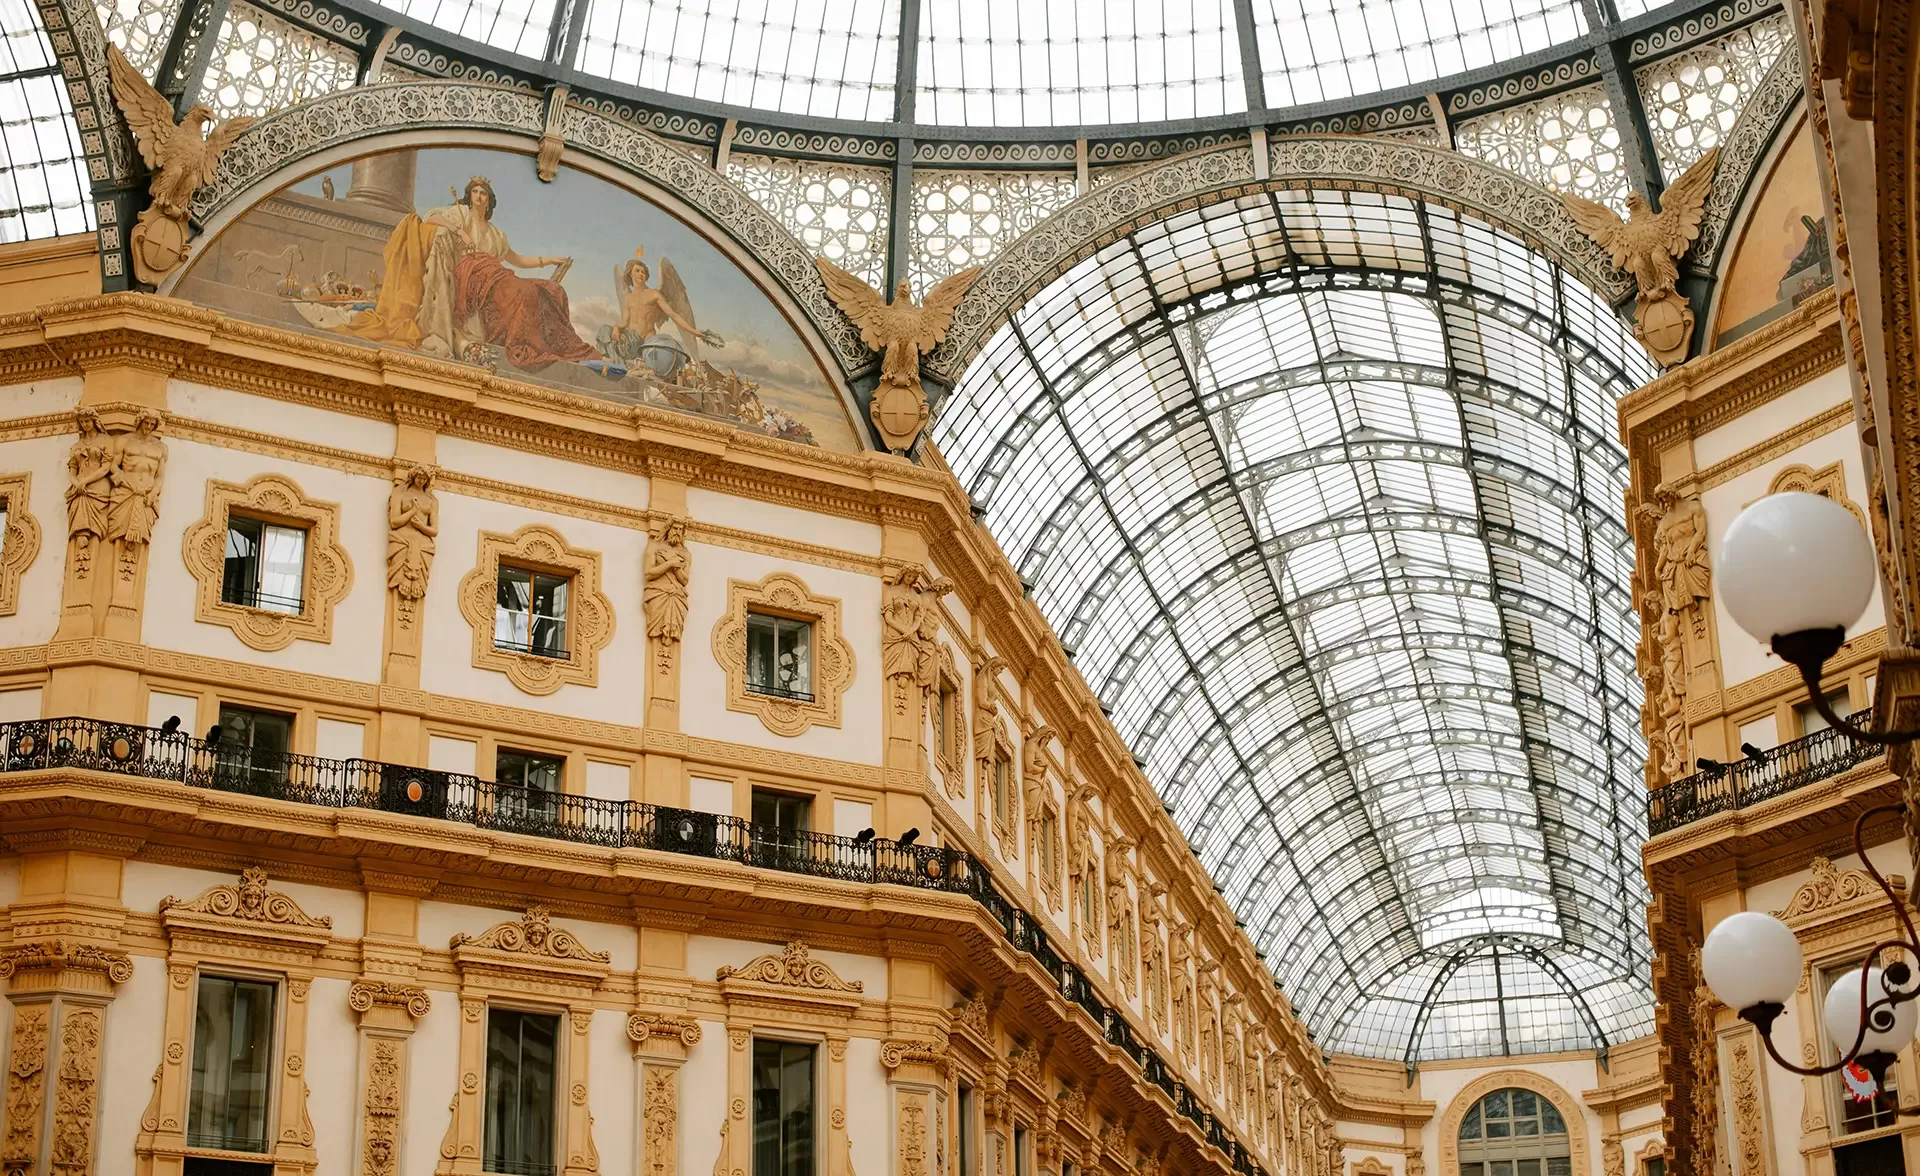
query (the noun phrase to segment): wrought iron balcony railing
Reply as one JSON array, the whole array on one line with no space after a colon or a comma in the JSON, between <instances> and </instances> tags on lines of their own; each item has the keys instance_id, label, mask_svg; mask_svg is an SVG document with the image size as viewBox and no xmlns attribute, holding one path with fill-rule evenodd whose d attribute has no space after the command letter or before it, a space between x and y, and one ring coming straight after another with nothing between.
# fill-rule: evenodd
<instances>
[{"instance_id":1,"label":"wrought iron balcony railing","mask_svg":"<svg viewBox=\"0 0 1920 1176\"><path fill-rule=\"evenodd\" d=\"M1772 748L1758 758L1745 758L1668 783L1648 795L1649 834L1658 835L1714 815L1756 804L1833 776L1880 757L1885 749L1850 738L1832 728Z\"/></svg>"},{"instance_id":2,"label":"wrought iron balcony railing","mask_svg":"<svg viewBox=\"0 0 1920 1176\"><path fill-rule=\"evenodd\" d=\"M1105 1005L1086 973L1055 950L1038 922L997 888L987 867L963 850L783 829L728 816L633 801L608 800L488 782L468 775L361 759L333 759L253 749L233 743L210 744L189 734L83 718L56 718L0 724L0 774L71 767L171 781L194 787L323 807L364 809L458 822L481 828L606 847L652 850L734 862L754 867L862 883L899 885L965 895L977 901L1002 928L1011 947L1030 956L1050 976L1060 996L1089 1015L1103 1038L1126 1054L1243 1176L1268 1175L1153 1049L1139 1041L1122 1013Z\"/></svg>"}]
</instances>

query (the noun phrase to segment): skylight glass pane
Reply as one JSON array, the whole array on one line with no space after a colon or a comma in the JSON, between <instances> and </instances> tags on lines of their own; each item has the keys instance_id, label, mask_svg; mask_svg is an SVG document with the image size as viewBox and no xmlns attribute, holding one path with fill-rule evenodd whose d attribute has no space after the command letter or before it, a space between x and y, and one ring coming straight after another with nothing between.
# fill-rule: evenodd
<instances>
[{"instance_id":1,"label":"skylight glass pane","mask_svg":"<svg viewBox=\"0 0 1920 1176\"><path fill-rule=\"evenodd\" d=\"M91 231L96 226L81 141L70 101L36 9L28 0L0 0L0 73L16 75L0 82L0 244Z\"/></svg>"},{"instance_id":2,"label":"skylight glass pane","mask_svg":"<svg viewBox=\"0 0 1920 1176\"><path fill-rule=\"evenodd\" d=\"M555 0L393 0L387 6L405 15L493 48L534 58L544 58L554 13Z\"/></svg>"},{"instance_id":3,"label":"skylight glass pane","mask_svg":"<svg viewBox=\"0 0 1920 1176\"><path fill-rule=\"evenodd\" d=\"M1449 4L1412 4L1373 0L1251 0L1268 106L1273 107L1308 104L1398 88L1477 69L1574 40L1587 31L1580 6L1575 0L1464 0Z\"/></svg>"},{"instance_id":4,"label":"skylight glass pane","mask_svg":"<svg viewBox=\"0 0 1920 1176\"><path fill-rule=\"evenodd\" d=\"M886 121L894 118L900 0L586 0L589 4L577 65L580 70L643 88L725 104L839 119Z\"/></svg>"},{"instance_id":5,"label":"skylight glass pane","mask_svg":"<svg viewBox=\"0 0 1920 1176\"><path fill-rule=\"evenodd\" d=\"M1154 0L973 0L923 6L915 117L922 123L967 126L1073 126L1189 120L1245 111L1246 97L1231 0L1199 0L1173 5Z\"/></svg>"}]
</instances>

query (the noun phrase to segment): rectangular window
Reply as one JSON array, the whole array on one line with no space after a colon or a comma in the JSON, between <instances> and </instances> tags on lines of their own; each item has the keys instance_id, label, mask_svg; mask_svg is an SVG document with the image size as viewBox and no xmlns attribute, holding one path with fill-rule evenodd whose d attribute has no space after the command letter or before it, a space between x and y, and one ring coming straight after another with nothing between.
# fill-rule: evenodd
<instances>
[{"instance_id":1,"label":"rectangular window","mask_svg":"<svg viewBox=\"0 0 1920 1176\"><path fill-rule=\"evenodd\" d=\"M1011 793L1009 781L1010 763L1005 754L996 749L992 761L992 798L993 812L996 823L1003 826L1011 825Z\"/></svg>"},{"instance_id":2,"label":"rectangular window","mask_svg":"<svg viewBox=\"0 0 1920 1176\"><path fill-rule=\"evenodd\" d=\"M932 717L936 749L940 758L949 758L952 753L949 739L948 718L952 701L952 692L943 681L939 689L934 692Z\"/></svg>"},{"instance_id":3,"label":"rectangular window","mask_svg":"<svg viewBox=\"0 0 1920 1176\"><path fill-rule=\"evenodd\" d=\"M805 855L809 845L811 798L767 790L754 789L751 794L750 819L753 852L758 863L776 868L784 864L790 855Z\"/></svg>"},{"instance_id":4,"label":"rectangular window","mask_svg":"<svg viewBox=\"0 0 1920 1176\"><path fill-rule=\"evenodd\" d=\"M1014 1176L1029 1176L1028 1143L1028 1128L1015 1126L1013 1147L1014 1153Z\"/></svg>"},{"instance_id":5,"label":"rectangular window","mask_svg":"<svg viewBox=\"0 0 1920 1176\"><path fill-rule=\"evenodd\" d=\"M224 603L296 615L302 611L307 530L235 514L229 514L221 597Z\"/></svg>"},{"instance_id":6,"label":"rectangular window","mask_svg":"<svg viewBox=\"0 0 1920 1176\"><path fill-rule=\"evenodd\" d=\"M1041 821L1039 850L1040 868L1043 879L1050 884L1057 878L1055 840L1057 828L1057 821L1053 812L1047 811Z\"/></svg>"},{"instance_id":7,"label":"rectangular window","mask_svg":"<svg viewBox=\"0 0 1920 1176\"><path fill-rule=\"evenodd\" d=\"M275 984L268 982L203 975L199 981L195 1011L188 1137L191 1146L231 1151L262 1153L267 1151L273 1053Z\"/></svg>"},{"instance_id":8,"label":"rectangular window","mask_svg":"<svg viewBox=\"0 0 1920 1176\"><path fill-rule=\"evenodd\" d=\"M502 747L495 752L496 806L505 813L551 820L558 811L558 797L562 791L563 758Z\"/></svg>"},{"instance_id":9,"label":"rectangular window","mask_svg":"<svg viewBox=\"0 0 1920 1176\"><path fill-rule=\"evenodd\" d=\"M756 693L810 702L814 699L811 682L811 652L812 622L751 612L747 613L747 689Z\"/></svg>"},{"instance_id":10,"label":"rectangular window","mask_svg":"<svg viewBox=\"0 0 1920 1176\"><path fill-rule=\"evenodd\" d=\"M1796 711L1800 719L1802 737L1827 729L1830 725L1810 701L1797 705ZM1851 710L1849 693L1843 689L1826 695L1826 700L1835 714L1844 719L1850 717Z\"/></svg>"},{"instance_id":11,"label":"rectangular window","mask_svg":"<svg viewBox=\"0 0 1920 1176\"><path fill-rule=\"evenodd\" d=\"M567 633L570 577L516 567L503 563L497 568L497 595L494 645L499 648L546 657L563 659L568 656Z\"/></svg>"},{"instance_id":12,"label":"rectangular window","mask_svg":"<svg viewBox=\"0 0 1920 1176\"><path fill-rule=\"evenodd\" d=\"M815 1046L781 1041L755 1040L753 1044L753 1138L754 1176L814 1176L814 1115Z\"/></svg>"},{"instance_id":13,"label":"rectangular window","mask_svg":"<svg viewBox=\"0 0 1920 1176\"><path fill-rule=\"evenodd\" d=\"M281 788L287 783L293 715L227 704L221 704L215 738L215 769L219 787L240 790Z\"/></svg>"},{"instance_id":14,"label":"rectangular window","mask_svg":"<svg viewBox=\"0 0 1920 1176\"><path fill-rule=\"evenodd\" d=\"M958 1135L959 1176L978 1176L976 1147L973 1132L973 1117L974 1095L971 1086L963 1084L958 1086L956 1111Z\"/></svg>"},{"instance_id":15,"label":"rectangular window","mask_svg":"<svg viewBox=\"0 0 1920 1176\"><path fill-rule=\"evenodd\" d=\"M552 1176L556 1138L556 1075L559 1018L555 1015L491 1008L488 1013L486 1100L484 1111L484 1171L512 1176Z\"/></svg>"}]
</instances>

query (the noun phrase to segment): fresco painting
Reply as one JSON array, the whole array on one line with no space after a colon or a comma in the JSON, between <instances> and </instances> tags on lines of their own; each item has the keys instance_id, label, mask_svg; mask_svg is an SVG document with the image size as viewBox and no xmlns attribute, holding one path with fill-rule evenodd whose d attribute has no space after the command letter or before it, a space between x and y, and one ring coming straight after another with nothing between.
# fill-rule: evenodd
<instances>
[{"instance_id":1,"label":"fresco painting","mask_svg":"<svg viewBox=\"0 0 1920 1176\"><path fill-rule=\"evenodd\" d=\"M1724 282L1714 346L1724 346L1784 315L1812 294L1833 284L1833 273L1824 207L1816 180L1816 160L1810 133L1804 119L1781 153L1760 194L1735 251Z\"/></svg>"},{"instance_id":2,"label":"fresco painting","mask_svg":"<svg viewBox=\"0 0 1920 1176\"><path fill-rule=\"evenodd\" d=\"M767 435L847 451L860 447L850 420L818 360L770 297L716 246L666 210L597 176L563 166L552 184L538 181L531 156L479 148L421 148L370 156L299 180L250 209L197 253L173 294L247 318L489 367L503 374L604 397L718 417Z\"/></svg>"}]
</instances>

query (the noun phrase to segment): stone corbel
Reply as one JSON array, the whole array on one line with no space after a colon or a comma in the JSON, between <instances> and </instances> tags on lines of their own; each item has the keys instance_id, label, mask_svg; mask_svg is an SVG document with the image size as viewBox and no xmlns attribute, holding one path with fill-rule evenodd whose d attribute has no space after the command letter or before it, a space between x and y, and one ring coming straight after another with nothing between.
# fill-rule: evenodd
<instances>
[{"instance_id":1,"label":"stone corbel","mask_svg":"<svg viewBox=\"0 0 1920 1176\"><path fill-rule=\"evenodd\" d=\"M564 130L564 117L570 89L564 85L555 85L549 88L545 127L539 141L536 158L536 173L541 182L551 182L556 178L561 157L565 147Z\"/></svg>"}]
</instances>

